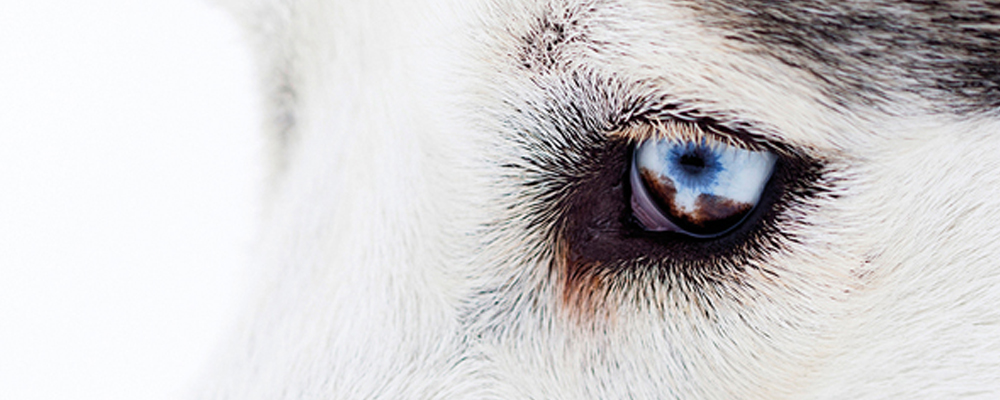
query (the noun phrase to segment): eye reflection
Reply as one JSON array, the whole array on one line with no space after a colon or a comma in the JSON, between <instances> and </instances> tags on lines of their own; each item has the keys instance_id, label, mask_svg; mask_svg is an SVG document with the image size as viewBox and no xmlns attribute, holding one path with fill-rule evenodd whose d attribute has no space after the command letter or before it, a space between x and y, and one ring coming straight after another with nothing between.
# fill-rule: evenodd
<instances>
[{"instance_id":1,"label":"eye reflection","mask_svg":"<svg viewBox=\"0 0 1000 400\"><path fill-rule=\"evenodd\" d=\"M774 167L776 156L768 151L755 151L727 144L703 134L694 127L673 127L679 134L674 137L648 139L637 145L634 152L630 177L633 213L647 231L673 231L700 238L717 237L738 226L756 206Z\"/></svg>"}]
</instances>

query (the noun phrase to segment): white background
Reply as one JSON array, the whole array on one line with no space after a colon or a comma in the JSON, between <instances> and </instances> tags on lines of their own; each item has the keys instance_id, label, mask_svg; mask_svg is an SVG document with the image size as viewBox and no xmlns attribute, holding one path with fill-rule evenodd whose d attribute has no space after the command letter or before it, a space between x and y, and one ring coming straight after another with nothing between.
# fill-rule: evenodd
<instances>
[{"instance_id":1,"label":"white background","mask_svg":"<svg viewBox=\"0 0 1000 400\"><path fill-rule=\"evenodd\" d=\"M0 12L0 399L183 399L233 319L246 283L243 265L248 261L260 188L262 142L255 110L258 106L248 51L234 22L222 11L197 0L4 0Z\"/></svg>"}]
</instances>

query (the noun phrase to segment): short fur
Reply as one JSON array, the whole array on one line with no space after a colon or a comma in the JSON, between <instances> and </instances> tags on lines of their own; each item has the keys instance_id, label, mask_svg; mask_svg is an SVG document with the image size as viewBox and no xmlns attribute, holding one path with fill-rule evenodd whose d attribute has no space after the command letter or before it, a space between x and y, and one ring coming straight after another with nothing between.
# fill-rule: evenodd
<instances>
[{"instance_id":1,"label":"short fur","mask_svg":"<svg viewBox=\"0 0 1000 400\"><path fill-rule=\"evenodd\" d=\"M258 257L263 273L241 328L202 392L209 399L415 398L426 399L771 399L998 398L1000 388L1000 3L992 1L518 0L438 1L234 0L232 5L259 51L273 152L273 175ZM781 158L760 210L730 235L710 241L646 233L630 219L627 174L630 150L653 125L672 121L699 124L720 137L771 150Z\"/></svg>"}]
</instances>

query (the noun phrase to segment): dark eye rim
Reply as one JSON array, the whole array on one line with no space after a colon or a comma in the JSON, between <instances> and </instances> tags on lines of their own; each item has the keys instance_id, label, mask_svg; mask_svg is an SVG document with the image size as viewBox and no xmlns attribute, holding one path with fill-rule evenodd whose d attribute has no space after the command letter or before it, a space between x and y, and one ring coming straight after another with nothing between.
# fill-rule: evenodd
<instances>
[{"instance_id":1,"label":"dark eye rim","mask_svg":"<svg viewBox=\"0 0 1000 400\"><path fill-rule=\"evenodd\" d=\"M628 182L635 144L633 140L620 136L601 134L590 154L590 167L575 178L579 184L569 186L557 208L560 216L555 233L567 250L573 265L571 275L611 274L616 275L621 271L645 270L669 281L672 275L695 281L715 280L754 266L766 265L770 256L796 240L791 234L793 225L801 223L801 219L789 211L806 209L812 198L820 195L826 190L822 184L824 165L817 160L782 144L757 139L754 145L772 152L777 156L773 172L756 207L741 224L726 234L715 238L696 238L673 232L647 232L634 218L630 204L631 186Z\"/></svg>"}]
</instances>

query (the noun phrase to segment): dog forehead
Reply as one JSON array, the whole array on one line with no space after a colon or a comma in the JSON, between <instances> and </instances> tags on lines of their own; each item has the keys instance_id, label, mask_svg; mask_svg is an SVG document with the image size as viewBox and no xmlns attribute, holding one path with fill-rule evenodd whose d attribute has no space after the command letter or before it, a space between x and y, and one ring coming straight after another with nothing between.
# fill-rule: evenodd
<instances>
[{"instance_id":1,"label":"dog forehead","mask_svg":"<svg viewBox=\"0 0 1000 400\"><path fill-rule=\"evenodd\" d=\"M719 45L722 37L727 51L737 50L774 59L813 78L824 87L824 93L839 104L876 104L894 100L894 92L906 91L948 104L949 110L960 112L990 110L1000 106L1000 67L997 63L1000 47L995 45L1000 33L1000 4L963 0L941 1L840 1L818 0L792 1L726 0L624 0L620 1L561 1L535 7L532 19L536 21L531 33L525 36L524 63L544 66L560 53L559 45L584 42L593 47L608 46L620 50L635 47L637 39L679 49L691 45ZM630 27L641 27L649 36L622 37ZM620 36L591 37L602 28L613 31ZM687 31L709 41L678 34Z\"/></svg>"},{"instance_id":2,"label":"dog forehead","mask_svg":"<svg viewBox=\"0 0 1000 400\"><path fill-rule=\"evenodd\" d=\"M724 107L751 109L762 113L764 118L780 120L809 110L864 113L871 109L887 114L991 113L1000 106L1000 51L1000 7L996 3L967 1L792 1L696 0L664 1L620 1L530 2L531 15L521 15L521 49L512 53L514 60L538 73L561 61L578 66L585 63L606 67L610 73L657 81L666 89L681 95L722 101ZM803 115L795 123L827 118L819 115ZM504 22L515 21L513 7L506 7ZM839 121L824 121L824 125L850 125ZM780 110L774 116L766 108Z\"/></svg>"},{"instance_id":3,"label":"dog forehead","mask_svg":"<svg viewBox=\"0 0 1000 400\"><path fill-rule=\"evenodd\" d=\"M338 28L327 36L345 36L370 43L400 41L396 47L386 43L387 49L407 48L415 56L423 49L441 48L425 57L443 53L467 56L471 53L443 47L465 42L464 34L487 49L472 57L469 75L484 78L473 83L488 89L512 82L510 75L522 75L525 79L582 70L636 84L637 95L668 95L707 110L733 114L767 128L763 133L781 142L816 148L858 148L862 132L840 132L858 127L857 118L878 119L882 113L905 115L947 112L951 113L988 112L1000 106L1000 46L993 45L997 32L999 8L994 4L965 1L939 2L910 2L699 0L490 0L469 2L431 0L409 3L383 16L373 14L365 20L386 27L380 30ZM373 6L315 0L258 0L232 7L256 30L270 36L263 41L274 53L270 83L276 88L272 100L295 96L286 92L297 83L281 83L301 73L301 47L316 47L316 43L287 44L288 38L326 18L336 21ZM408 38L422 35L431 38L415 47ZM408 25L414 33L431 28L441 33L405 34ZM274 121L291 120L295 117L276 115ZM499 69L502 58L513 68ZM392 51L380 57L391 62ZM364 21L346 21L350 27Z\"/></svg>"},{"instance_id":4,"label":"dog forehead","mask_svg":"<svg viewBox=\"0 0 1000 400\"><path fill-rule=\"evenodd\" d=\"M851 102L823 84L826 78L762 52L747 42L735 37L739 32L726 32L712 25L703 14L710 11L685 1L619 0L615 1L508 1L485 16L484 40L479 44L489 56L473 57L475 75L484 77L473 85L490 88L495 103L519 103L530 99L536 103L549 101L580 104L587 101L638 105L631 109L603 110L615 121L605 122L610 125L645 112L643 108L678 107L717 119L741 122L757 128L753 133L783 143L798 145L804 148L847 148L865 136L851 130L858 126L853 120L874 110L874 103ZM560 80L576 80L574 84L560 84ZM506 68L500 68L498 59L506 60Z\"/></svg>"}]
</instances>

